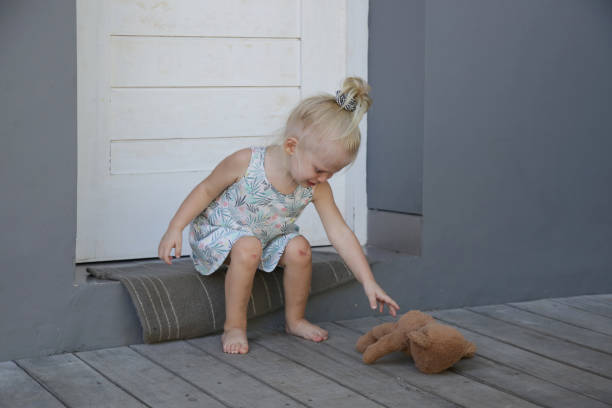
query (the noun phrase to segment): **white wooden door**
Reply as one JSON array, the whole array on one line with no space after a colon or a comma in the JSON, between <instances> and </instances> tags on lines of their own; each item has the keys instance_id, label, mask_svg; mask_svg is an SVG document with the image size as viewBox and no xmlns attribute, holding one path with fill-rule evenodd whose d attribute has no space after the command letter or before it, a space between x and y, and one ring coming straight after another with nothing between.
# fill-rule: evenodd
<instances>
[{"instance_id":1,"label":"white wooden door","mask_svg":"<svg viewBox=\"0 0 612 408\"><path fill-rule=\"evenodd\" d=\"M290 110L300 99L321 91L333 93L347 74L347 0L180 0L161 2L145 0L77 0L78 120L78 185L76 262L85 262L156 257L158 243L170 220L188 193L205 178L222 158L240 148L267 143L282 126ZM313 206L309 206L298 220L302 232L314 246L329 244ZM346 172L335 176L331 182L338 206L345 217L355 212L347 206ZM190 254L185 227L182 255Z\"/></svg>"}]
</instances>

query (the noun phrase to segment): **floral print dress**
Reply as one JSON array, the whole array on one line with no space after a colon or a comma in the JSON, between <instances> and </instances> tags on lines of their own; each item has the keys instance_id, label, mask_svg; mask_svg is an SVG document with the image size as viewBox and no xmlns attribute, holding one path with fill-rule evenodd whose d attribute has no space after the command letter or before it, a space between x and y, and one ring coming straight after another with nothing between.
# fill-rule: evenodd
<instances>
[{"instance_id":1,"label":"floral print dress","mask_svg":"<svg viewBox=\"0 0 612 408\"><path fill-rule=\"evenodd\" d=\"M267 272L274 271L289 241L299 235L299 228L294 222L304 209L312 200L313 193L312 188L298 185L293 193L286 195L276 190L268 180L265 174L264 163L266 146L253 146L249 166L244 176L230 186L190 223L189 238L195 269L203 275L209 275L219 268L229 254L234 243L243 236L253 236L261 240L263 251L259 268Z\"/></svg>"}]
</instances>

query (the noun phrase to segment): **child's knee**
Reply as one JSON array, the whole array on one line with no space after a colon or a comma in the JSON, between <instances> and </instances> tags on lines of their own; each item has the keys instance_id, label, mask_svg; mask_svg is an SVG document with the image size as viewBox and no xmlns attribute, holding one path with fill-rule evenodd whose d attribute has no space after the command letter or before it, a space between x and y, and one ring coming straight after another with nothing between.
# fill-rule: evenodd
<instances>
[{"instance_id":1,"label":"child's knee","mask_svg":"<svg viewBox=\"0 0 612 408\"><path fill-rule=\"evenodd\" d=\"M303 265L311 263L312 259L312 255L311 248L310 244L307 239L302 236L299 236L292 239L287 246L285 253L286 256L285 263L292 263L296 264Z\"/></svg>"},{"instance_id":2,"label":"child's knee","mask_svg":"<svg viewBox=\"0 0 612 408\"><path fill-rule=\"evenodd\" d=\"M256 267L261 263L262 249L261 241L255 237L247 236L239 239L233 246L230 255L231 263L236 262L243 265L252 266Z\"/></svg>"}]
</instances>

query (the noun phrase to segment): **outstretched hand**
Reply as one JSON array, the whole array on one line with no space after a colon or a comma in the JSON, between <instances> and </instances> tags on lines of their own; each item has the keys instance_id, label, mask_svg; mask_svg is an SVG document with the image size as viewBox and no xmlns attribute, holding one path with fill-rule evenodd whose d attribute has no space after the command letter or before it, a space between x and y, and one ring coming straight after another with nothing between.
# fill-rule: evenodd
<instances>
[{"instance_id":1,"label":"outstretched hand","mask_svg":"<svg viewBox=\"0 0 612 408\"><path fill-rule=\"evenodd\" d=\"M383 311L385 303L389 309L389 313L395 318L397 314L397 310L399 310L399 305L390 297L386 293L375 281L371 281L363 284L365 293L368 298L371 308L375 309L379 306L381 314Z\"/></svg>"}]
</instances>

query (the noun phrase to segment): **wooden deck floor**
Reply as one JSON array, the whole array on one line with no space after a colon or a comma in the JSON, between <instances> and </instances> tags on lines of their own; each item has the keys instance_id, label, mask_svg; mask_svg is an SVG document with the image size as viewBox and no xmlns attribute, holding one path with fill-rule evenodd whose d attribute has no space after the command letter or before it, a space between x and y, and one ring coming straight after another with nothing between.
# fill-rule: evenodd
<instances>
[{"instance_id":1,"label":"wooden deck floor","mask_svg":"<svg viewBox=\"0 0 612 408\"><path fill-rule=\"evenodd\" d=\"M190 340L105 349L4 362L0 362L0 407L122 407L391 407L568 407L575 408L612 406L612 295L595 295L428 312L438 319L457 328L470 340L476 343L478 350L475 358L462 360L451 369L439 375L425 375L416 370L411 360L399 353L387 356L370 366L364 364L354 346L360 334L387 319L367 318L321 324L331 333L328 341L317 344L278 332L249 332L250 352L246 355L228 355L221 352L219 335Z\"/></svg>"}]
</instances>

